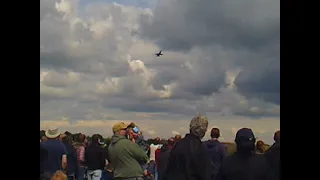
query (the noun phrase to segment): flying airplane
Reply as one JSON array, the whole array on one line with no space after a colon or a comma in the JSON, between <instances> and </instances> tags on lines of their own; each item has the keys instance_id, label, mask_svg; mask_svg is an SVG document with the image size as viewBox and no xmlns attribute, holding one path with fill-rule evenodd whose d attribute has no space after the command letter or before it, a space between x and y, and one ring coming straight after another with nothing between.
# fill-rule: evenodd
<instances>
[{"instance_id":1,"label":"flying airplane","mask_svg":"<svg viewBox=\"0 0 320 180\"><path fill-rule=\"evenodd\" d=\"M160 57L162 54L163 56L162 51L161 49L160 52L155 54L157 57Z\"/></svg>"}]
</instances>

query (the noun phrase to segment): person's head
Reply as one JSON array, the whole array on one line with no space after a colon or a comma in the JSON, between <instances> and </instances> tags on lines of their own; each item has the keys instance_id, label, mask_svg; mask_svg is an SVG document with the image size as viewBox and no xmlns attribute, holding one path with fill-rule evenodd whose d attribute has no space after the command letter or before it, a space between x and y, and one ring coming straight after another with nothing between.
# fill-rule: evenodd
<instances>
[{"instance_id":1,"label":"person's head","mask_svg":"<svg viewBox=\"0 0 320 180\"><path fill-rule=\"evenodd\" d=\"M160 142L160 144L164 145L162 146L167 146L168 144L167 140L165 139L161 139Z\"/></svg>"},{"instance_id":2,"label":"person's head","mask_svg":"<svg viewBox=\"0 0 320 180\"><path fill-rule=\"evenodd\" d=\"M168 144L169 146L173 146L175 143L175 139L173 138L169 138L168 140Z\"/></svg>"},{"instance_id":3,"label":"person's head","mask_svg":"<svg viewBox=\"0 0 320 180\"><path fill-rule=\"evenodd\" d=\"M67 136L66 134L61 134L59 135L59 139L61 142L63 138Z\"/></svg>"},{"instance_id":4,"label":"person's head","mask_svg":"<svg viewBox=\"0 0 320 180\"><path fill-rule=\"evenodd\" d=\"M45 133L45 137L46 135L47 139L51 140L54 139L58 139L59 135L60 137L59 129L57 128L55 129L48 129Z\"/></svg>"},{"instance_id":5,"label":"person's head","mask_svg":"<svg viewBox=\"0 0 320 180\"><path fill-rule=\"evenodd\" d=\"M85 143L86 137L86 135L81 133L79 133L78 137L79 143Z\"/></svg>"},{"instance_id":6,"label":"person's head","mask_svg":"<svg viewBox=\"0 0 320 180\"><path fill-rule=\"evenodd\" d=\"M62 138L62 142L65 144L72 145L72 140L71 136L65 136Z\"/></svg>"},{"instance_id":7,"label":"person's head","mask_svg":"<svg viewBox=\"0 0 320 180\"><path fill-rule=\"evenodd\" d=\"M280 142L280 130L279 130L275 132L274 135L274 141L276 142Z\"/></svg>"},{"instance_id":8,"label":"person's head","mask_svg":"<svg viewBox=\"0 0 320 180\"><path fill-rule=\"evenodd\" d=\"M175 142L181 141L180 140L182 139L181 135L177 134L177 136L176 134L174 138Z\"/></svg>"},{"instance_id":9,"label":"person's head","mask_svg":"<svg viewBox=\"0 0 320 180\"><path fill-rule=\"evenodd\" d=\"M125 124L124 122L120 122L115 124L114 125L112 128L113 133L116 135L120 135L125 136L127 133L128 124Z\"/></svg>"},{"instance_id":10,"label":"person's head","mask_svg":"<svg viewBox=\"0 0 320 180\"><path fill-rule=\"evenodd\" d=\"M199 138L200 139L202 139L205 135L207 131L208 125L208 118L205 116L197 115L191 120L189 128L191 134Z\"/></svg>"},{"instance_id":11,"label":"person's head","mask_svg":"<svg viewBox=\"0 0 320 180\"><path fill-rule=\"evenodd\" d=\"M264 151L264 142L260 140L258 141L257 141L256 145L256 149L262 151Z\"/></svg>"},{"instance_id":12,"label":"person's head","mask_svg":"<svg viewBox=\"0 0 320 180\"><path fill-rule=\"evenodd\" d=\"M51 178L51 180L67 180L67 177L62 171L58 170L60 171L56 171L56 172Z\"/></svg>"},{"instance_id":13,"label":"person's head","mask_svg":"<svg viewBox=\"0 0 320 180\"><path fill-rule=\"evenodd\" d=\"M251 129L247 128L243 128L239 130L238 130L237 134L236 132L235 142L237 146L237 152L241 152L248 153L253 151L255 147L255 142L256 140L254 134Z\"/></svg>"},{"instance_id":14,"label":"person's head","mask_svg":"<svg viewBox=\"0 0 320 180\"><path fill-rule=\"evenodd\" d=\"M41 138L41 142L44 142L48 140L48 139L44 134Z\"/></svg>"},{"instance_id":15,"label":"person's head","mask_svg":"<svg viewBox=\"0 0 320 180\"><path fill-rule=\"evenodd\" d=\"M220 130L217 128L212 128L211 131L210 135L212 139L218 139L220 136Z\"/></svg>"},{"instance_id":16,"label":"person's head","mask_svg":"<svg viewBox=\"0 0 320 180\"><path fill-rule=\"evenodd\" d=\"M92 134L91 141L93 144L101 145L104 145L104 141L103 137L99 134L94 134L93 136Z\"/></svg>"},{"instance_id":17,"label":"person's head","mask_svg":"<svg viewBox=\"0 0 320 180\"><path fill-rule=\"evenodd\" d=\"M159 141L161 141L160 137L156 137L153 142L153 144L156 144L154 145L159 144L162 143Z\"/></svg>"}]
</instances>

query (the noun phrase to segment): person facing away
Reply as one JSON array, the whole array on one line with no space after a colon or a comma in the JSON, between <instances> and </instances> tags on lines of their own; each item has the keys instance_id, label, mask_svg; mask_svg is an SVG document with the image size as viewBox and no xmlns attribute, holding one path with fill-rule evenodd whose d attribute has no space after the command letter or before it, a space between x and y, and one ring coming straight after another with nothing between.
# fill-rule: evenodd
<instances>
[{"instance_id":1,"label":"person facing away","mask_svg":"<svg viewBox=\"0 0 320 180\"><path fill-rule=\"evenodd\" d=\"M62 142L58 140L58 138L60 134L58 129L50 129L45 132L45 134L48 140L44 142L41 143L41 148L47 152L47 157L43 162L43 171L51 177L56 171L61 170L65 170L67 166L67 152L66 148Z\"/></svg>"},{"instance_id":2,"label":"person facing away","mask_svg":"<svg viewBox=\"0 0 320 180\"><path fill-rule=\"evenodd\" d=\"M225 146L217 140L220 136L220 130L217 128L212 128L210 136L211 136L211 139L207 141L204 142L205 147L206 146L208 154L211 160L211 179L213 180L216 175L218 172L223 161L226 158L227 154L226 156Z\"/></svg>"},{"instance_id":3,"label":"person facing away","mask_svg":"<svg viewBox=\"0 0 320 180\"><path fill-rule=\"evenodd\" d=\"M167 142L162 142L163 145L159 151L159 153L157 153L158 149L156 152L156 158L157 168L158 176L158 180L162 180L165 172L166 172L167 166L169 162L170 153L174 145L174 140L175 139L171 138L166 141Z\"/></svg>"},{"instance_id":4,"label":"person facing away","mask_svg":"<svg viewBox=\"0 0 320 180\"><path fill-rule=\"evenodd\" d=\"M260 155L264 154L265 150L265 146L264 148L265 145L263 141L259 140L258 142L257 140L255 151L256 154L260 154Z\"/></svg>"},{"instance_id":5,"label":"person facing away","mask_svg":"<svg viewBox=\"0 0 320 180\"><path fill-rule=\"evenodd\" d=\"M103 171L106 164L106 155L105 151L102 146L101 148L100 142L101 140L99 135L95 134L92 137L92 141L90 145L86 148L85 155L85 160L87 168L87 176L88 180L100 180L102 176L102 171Z\"/></svg>"},{"instance_id":6,"label":"person facing away","mask_svg":"<svg viewBox=\"0 0 320 180\"><path fill-rule=\"evenodd\" d=\"M188 134L182 139L177 143L175 145L171 151L167 168L164 174L163 180L210 180L211 176L211 172L210 161L207 154L206 149L201 140L204 137L208 127L208 119L204 116L198 115L191 120L189 128L190 133Z\"/></svg>"},{"instance_id":7,"label":"person facing away","mask_svg":"<svg viewBox=\"0 0 320 180\"><path fill-rule=\"evenodd\" d=\"M275 180L280 180L281 178L281 173L280 175L281 169L281 165L280 167L281 162L280 157L280 130L276 132L275 131L274 138L274 144L266 151L264 155L266 158L271 168L271 171Z\"/></svg>"},{"instance_id":8,"label":"person facing away","mask_svg":"<svg viewBox=\"0 0 320 180\"><path fill-rule=\"evenodd\" d=\"M67 151L67 166L66 171L67 179L70 180L75 180L75 175L77 171L77 155L75 150L72 145L72 140L70 136L65 136L62 138L62 142L65 146Z\"/></svg>"},{"instance_id":9,"label":"person facing away","mask_svg":"<svg viewBox=\"0 0 320 180\"><path fill-rule=\"evenodd\" d=\"M146 154L134 141L133 138L131 142L127 137L127 133L126 128L127 130L128 125L123 122L119 122L114 125L112 129L114 135L112 136L108 151L109 155L109 159L114 169L113 175L115 180L123 180L127 179L134 178L138 180L142 180L144 175L142 170L141 165L147 163L148 158Z\"/></svg>"},{"instance_id":10,"label":"person facing away","mask_svg":"<svg viewBox=\"0 0 320 180\"><path fill-rule=\"evenodd\" d=\"M254 154L255 142L255 137L251 129L247 128L242 128L236 133L235 142L237 147L237 151L230 156L226 157L226 158L223 162L217 175L214 180L265 180L269 179L268 176L268 168L266 160L263 156Z\"/></svg>"},{"instance_id":11,"label":"person facing away","mask_svg":"<svg viewBox=\"0 0 320 180\"><path fill-rule=\"evenodd\" d=\"M80 133L76 135L74 141L73 146L76 151L77 157L77 165L76 180L82 180L84 179L85 171L85 147L86 149L85 142L86 136L84 134Z\"/></svg>"}]
</instances>

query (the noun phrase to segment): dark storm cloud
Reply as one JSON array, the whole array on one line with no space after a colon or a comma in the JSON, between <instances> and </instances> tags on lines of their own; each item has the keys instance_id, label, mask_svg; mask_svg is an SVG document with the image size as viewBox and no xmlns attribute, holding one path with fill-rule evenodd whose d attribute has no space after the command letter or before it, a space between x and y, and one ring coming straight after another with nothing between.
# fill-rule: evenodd
<instances>
[{"instance_id":1,"label":"dark storm cloud","mask_svg":"<svg viewBox=\"0 0 320 180\"><path fill-rule=\"evenodd\" d=\"M213 92L216 92L224 84L224 71L230 67L239 67L243 69L235 81L238 91L249 98L260 98L273 103L280 104L280 53L279 49L280 37L280 2L275 0L258 1L254 0L227 0L223 1L213 0L193 1L195 0L176 0L172 1L160 1L157 7L155 8L153 17L143 16L141 22L142 26L140 36L154 40L162 49L192 53L192 49L197 48L202 49L203 52L197 54L196 66L198 67L194 75L184 76L179 79L181 90L189 92L196 93L200 95L209 95ZM166 79L171 76L167 74L162 81L167 82ZM156 81L161 82L160 78Z\"/></svg>"}]
</instances>

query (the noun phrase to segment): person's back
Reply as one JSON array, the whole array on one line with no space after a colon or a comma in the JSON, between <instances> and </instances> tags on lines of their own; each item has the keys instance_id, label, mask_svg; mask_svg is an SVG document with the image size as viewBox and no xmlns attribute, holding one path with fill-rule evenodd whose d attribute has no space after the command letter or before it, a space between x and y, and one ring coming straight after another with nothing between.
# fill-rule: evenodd
<instances>
[{"instance_id":1,"label":"person's back","mask_svg":"<svg viewBox=\"0 0 320 180\"><path fill-rule=\"evenodd\" d=\"M77 156L76 151L73 147L72 145L72 141L70 137L68 136L64 136L66 137L63 137L62 141L66 148L68 154L67 155L67 165L66 174L68 178L69 179L73 179L75 177L77 170Z\"/></svg>"},{"instance_id":2,"label":"person's back","mask_svg":"<svg viewBox=\"0 0 320 180\"><path fill-rule=\"evenodd\" d=\"M88 179L94 179L90 177L100 177L101 179L102 173L103 168L104 170L105 164L105 151L98 143L98 142L93 140L91 144L86 148L85 155L85 160L88 172L87 171Z\"/></svg>"},{"instance_id":3,"label":"person's back","mask_svg":"<svg viewBox=\"0 0 320 180\"><path fill-rule=\"evenodd\" d=\"M280 176L281 168L280 163L281 165L280 154L280 131L277 131L274 136L275 143L266 151L264 155L266 158L268 163L271 168L271 172L275 180L277 180L281 179Z\"/></svg>"},{"instance_id":4,"label":"person's back","mask_svg":"<svg viewBox=\"0 0 320 180\"><path fill-rule=\"evenodd\" d=\"M62 163L63 156L64 156L66 160L67 151L63 143L57 139L56 139L58 136L58 130L48 130L47 132L46 130L46 135L49 139L46 141L41 143L41 147L47 151L47 157L44 161L43 164L44 172L51 173L53 174L54 173L59 170L63 170ZM51 135L49 134L52 133ZM66 161L65 164L66 166Z\"/></svg>"},{"instance_id":5,"label":"person's back","mask_svg":"<svg viewBox=\"0 0 320 180\"><path fill-rule=\"evenodd\" d=\"M215 179L214 178L218 172L223 161L226 157L226 155L225 146L217 140L220 136L220 130L217 128L212 128L211 133L211 139L209 140L204 142L204 144L207 150L208 154L211 160L211 172L212 174L211 179Z\"/></svg>"},{"instance_id":6,"label":"person's back","mask_svg":"<svg viewBox=\"0 0 320 180\"><path fill-rule=\"evenodd\" d=\"M235 141L237 145L237 152L226 158L222 164L218 173L215 178L215 180L265 180L269 179L268 172L268 165L266 159L261 155L254 155L255 142L255 138L253 133L251 129L246 128L242 128L237 132L236 136Z\"/></svg>"},{"instance_id":7,"label":"person's back","mask_svg":"<svg viewBox=\"0 0 320 180\"><path fill-rule=\"evenodd\" d=\"M211 169L212 177L211 179L215 178L214 177L218 172L222 163L226 157L225 147L223 144L216 140L209 140L205 142L204 143L205 147L206 145L208 156L210 157L211 161Z\"/></svg>"},{"instance_id":8,"label":"person's back","mask_svg":"<svg viewBox=\"0 0 320 180\"><path fill-rule=\"evenodd\" d=\"M171 151L169 159L169 163L163 178L163 180L209 180L211 176L210 169L210 160L208 157L205 147L201 141L205 134L207 130L208 125L208 121L206 117L198 115L191 120L190 125L190 134L188 134L182 139L177 143L175 145Z\"/></svg>"},{"instance_id":9,"label":"person's back","mask_svg":"<svg viewBox=\"0 0 320 180\"><path fill-rule=\"evenodd\" d=\"M108 152L109 152L109 158L111 162L114 169L113 175L115 179L138 178L143 178L143 171L141 165L147 162L148 158L146 154L137 144L132 142L125 137L125 130L127 126L123 123L116 123L113 128L113 132L115 133L112 137Z\"/></svg>"},{"instance_id":10,"label":"person's back","mask_svg":"<svg viewBox=\"0 0 320 180\"><path fill-rule=\"evenodd\" d=\"M169 159L171 151L173 147L174 141L174 139L170 139L167 141L171 144L166 143L168 144L162 143L164 144L159 151L161 151L157 154L156 155L157 164L158 180L162 180L165 172L166 172L167 167L169 163Z\"/></svg>"}]
</instances>

